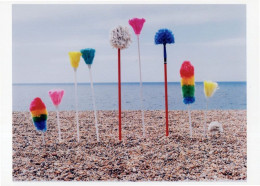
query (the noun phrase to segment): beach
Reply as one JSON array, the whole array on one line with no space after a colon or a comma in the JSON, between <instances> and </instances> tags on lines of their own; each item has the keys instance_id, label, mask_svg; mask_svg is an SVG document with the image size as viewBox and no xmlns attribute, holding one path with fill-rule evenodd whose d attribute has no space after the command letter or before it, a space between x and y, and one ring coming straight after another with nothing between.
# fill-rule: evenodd
<instances>
[{"instance_id":1,"label":"beach","mask_svg":"<svg viewBox=\"0 0 260 186\"><path fill-rule=\"evenodd\" d=\"M77 142L75 111L60 111L60 118L62 143L58 142L58 134L56 112L50 111L48 117L48 128L45 134L45 145L43 145L41 133L36 131L29 112L13 112L13 139L13 152L12 156L13 164L12 176L14 181L56 181L60 180L67 181L222 181L231 180L236 181L241 180L246 181L247 177L247 127L246 110L208 110L207 115L207 125L214 120L222 123L224 132L208 133L206 139L203 135L204 110L191 110L191 116L193 131L193 138L189 137L189 127L188 112L184 110L169 110L169 136L165 137L165 112L161 110L145 111L146 137L142 137L141 111L122 111L122 141L118 141L118 111L98 111L100 142L97 142L93 111L79 111L80 143Z\"/></svg>"}]
</instances>

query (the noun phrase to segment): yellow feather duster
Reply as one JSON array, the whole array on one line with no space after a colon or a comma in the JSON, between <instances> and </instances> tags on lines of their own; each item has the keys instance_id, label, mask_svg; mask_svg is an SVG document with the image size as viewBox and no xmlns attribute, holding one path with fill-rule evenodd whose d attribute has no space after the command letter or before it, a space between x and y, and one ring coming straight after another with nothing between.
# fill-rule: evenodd
<instances>
[{"instance_id":1,"label":"yellow feather duster","mask_svg":"<svg viewBox=\"0 0 260 186\"><path fill-rule=\"evenodd\" d=\"M71 66L76 69L76 67L77 69L80 61L81 54L82 56L81 52L69 52L70 62L71 62Z\"/></svg>"},{"instance_id":2,"label":"yellow feather duster","mask_svg":"<svg viewBox=\"0 0 260 186\"><path fill-rule=\"evenodd\" d=\"M204 81L204 93L207 98L211 97L215 92L218 88L218 84L216 82L208 81Z\"/></svg>"}]
</instances>

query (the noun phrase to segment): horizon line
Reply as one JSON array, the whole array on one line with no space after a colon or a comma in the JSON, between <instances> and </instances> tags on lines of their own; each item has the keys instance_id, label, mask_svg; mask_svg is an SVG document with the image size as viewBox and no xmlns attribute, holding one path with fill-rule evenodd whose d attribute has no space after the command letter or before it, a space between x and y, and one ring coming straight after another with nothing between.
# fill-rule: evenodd
<instances>
[{"instance_id":1,"label":"horizon line","mask_svg":"<svg viewBox=\"0 0 260 186\"><path fill-rule=\"evenodd\" d=\"M49 85L54 84L52 85L56 84L54 85L61 84L74 84L74 82L68 82L60 83L62 82L58 83L59 82L53 83L48 82L42 83L42 82L40 83L12 83L12 85ZM215 81L213 82L222 83L245 83L248 81ZM92 84L118 84L118 82L95 82ZM121 84L138 84L141 82L121 82ZM162 83L165 83L163 82L143 82L143 84ZM79 82L76 84L90 84L90 82ZM180 83L180 81L174 81L172 82L167 82L170 83ZM196 82L195 80L195 83L203 83L203 81L198 81Z\"/></svg>"}]
</instances>

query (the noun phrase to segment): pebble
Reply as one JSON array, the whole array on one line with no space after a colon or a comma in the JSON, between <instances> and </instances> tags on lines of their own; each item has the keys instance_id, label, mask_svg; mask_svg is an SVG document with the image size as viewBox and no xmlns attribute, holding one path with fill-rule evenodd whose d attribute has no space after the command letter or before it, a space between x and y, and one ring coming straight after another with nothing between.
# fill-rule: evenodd
<instances>
[{"instance_id":1,"label":"pebble","mask_svg":"<svg viewBox=\"0 0 260 186\"><path fill-rule=\"evenodd\" d=\"M45 135L46 146L42 144L42 135L36 131L31 120L30 112L13 112L13 169L12 175L14 181L89 181L96 181L100 180L107 181L189 181L247 180L247 130L246 110L231 110L227 111L221 110L208 111L207 120L208 125L211 121L218 121L223 124L224 134L218 133L214 134L208 133L205 139L203 135L204 113L199 110L190 112L193 125L193 138L189 138L189 123L187 111L169 111L169 136L165 137L164 111L145 111L146 135L144 139L142 135L141 111L122 111L122 141L118 142L118 111L98 111L98 119L100 136L100 143L97 142L96 137L93 111L79 111L80 137L81 142L77 144L75 116L75 111L60 111L60 118L62 140L59 144L57 131L56 112L50 111L48 118L48 129ZM23 120L23 125L19 124Z\"/></svg>"}]
</instances>

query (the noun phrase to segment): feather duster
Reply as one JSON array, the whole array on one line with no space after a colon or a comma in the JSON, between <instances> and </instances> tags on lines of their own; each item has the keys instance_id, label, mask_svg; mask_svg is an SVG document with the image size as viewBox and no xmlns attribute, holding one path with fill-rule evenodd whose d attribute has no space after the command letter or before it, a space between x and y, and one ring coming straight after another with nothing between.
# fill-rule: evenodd
<instances>
[{"instance_id":1,"label":"feather duster","mask_svg":"<svg viewBox=\"0 0 260 186\"><path fill-rule=\"evenodd\" d=\"M44 132L46 132L47 128L47 119L48 113L45 105L42 101L41 98L37 97L31 102L30 107L30 111L34 125L37 128L35 129L42 132L43 145L44 143L45 145L44 136Z\"/></svg>"},{"instance_id":2,"label":"feather duster","mask_svg":"<svg viewBox=\"0 0 260 186\"><path fill-rule=\"evenodd\" d=\"M54 89L49 91L49 95L53 103L56 108L57 120L58 129L59 137L59 142L61 142L61 133L60 128L59 113L59 108L58 110L59 104L60 104L64 94L64 90L58 89Z\"/></svg>"},{"instance_id":3,"label":"feather duster","mask_svg":"<svg viewBox=\"0 0 260 186\"><path fill-rule=\"evenodd\" d=\"M171 44L175 42L174 37L174 35L173 35L171 30L167 29L162 29L158 30L158 31L155 36L155 44Z\"/></svg>"},{"instance_id":4,"label":"feather duster","mask_svg":"<svg viewBox=\"0 0 260 186\"><path fill-rule=\"evenodd\" d=\"M113 47L119 49L123 49L128 48L131 42L132 42L131 37L131 35L128 28L126 27L119 26L115 28L111 31L110 38L110 43L112 46Z\"/></svg>"},{"instance_id":5,"label":"feather duster","mask_svg":"<svg viewBox=\"0 0 260 186\"><path fill-rule=\"evenodd\" d=\"M218 88L218 84L216 82L208 81L204 81L204 92L206 99L206 109L204 113L204 137L206 137L206 130L207 120L207 116L208 104L209 98L213 96L215 92Z\"/></svg>"},{"instance_id":6,"label":"feather duster","mask_svg":"<svg viewBox=\"0 0 260 186\"><path fill-rule=\"evenodd\" d=\"M98 124L97 118L97 114L95 100L94 88L93 84L92 73L91 66L93 63L93 62L95 55L95 49L91 48L88 48L80 50L82 54L82 56L86 64L88 65L90 78L91 86L92 100L94 112L95 122L96 132L97 138L98 143L99 141Z\"/></svg>"},{"instance_id":7,"label":"feather duster","mask_svg":"<svg viewBox=\"0 0 260 186\"><path fill-rule=\"evenodd\" d=\"M81 54L80 52L69 52L69 56L71 65L74 69L77 69L79 65Z\"/></svg>"},{"instance_id":8,"label":"feather duster","mask_svg":"<svg viewBox=\"0 0 260 186\"><path fill-rule=\"evenodd\" d=\"M140 34L143 27L144 22L145 24L145 20L144 18L138 19L140 18L132 18L134 19L130 19L129 22L129 23L132 27L136 35L139 35Z\"/></svg>"},{"instance_id":9,"label":"feather duster","mask_svg":"<svg viewBox=\"0 0 260 186\"><path fill-rule=\"evenodd\" d=\"M181 82L182 89L183 101L186 104L191 104L196 101L194 95L195 91L194 74L194 68L189 61L184 61L182 65L180 70Z\"/></svg>"},{"instance_id":10,"label":"feather duster","mask_svg":"<svg viewBox=\"0 0 260 186\"><path fill-rule=\"evenodd\" d=\"M195 102L195 98L194 96L195 90L194 73L194 68L190 62L188 61L184 61L181 66L180 71L181 80L182 92L183 100L184 104L188 105L189 122L190 126L190 137L192 137L192 125L191 121L190 104L191 104Z\"/></svg>"},{"instance_id":11,"label":"feather duster","mask_svg":"<svg viewBox=\"0 0 260 186\"><path fill-rule=\"evenodd\" d=\"M120 51L123 49L128 48L131 42L131 36L129 31L127 27L118 26L111 31L110 36L110 43L112 47L117 49L118 51L118 111L120 112L118 112L119 136L119 141L121 141L121 59L120 61L121 57Z\"/></svg>"},{"instance_id":12,"label":"feather duster","mask_svg":"<svg viewBox=\"0 0 260 186\"><path fill-rule=\"evenodd\" d=\"M218 88L218 84L216 82L208 81L204 81L204 93L206 97L207 98L208 98L214 95L215 92Z\"/></svg>"},{"instance_id":13,"label":"feather duster","mask_svg":"<svg viewBox=\"0 0 260 186\"><path fill-rule=\"evenodd\" d=\"M81 54L82 56L81 52L69 52L69 56L71 65L73 67L74 71L74 79L75 95L75 105L76 115L75 119L76 117L77 131L77 141L79 142L80 139L79 134L79 129L78 112L78 103L77 86L77 69L79 65Z\"/></svg>"},{"instance_id":14,"label":"feather duster","mask_svg":"<svg viewBox=\"0 0 260 186\"><path fill-rule=\"evenodd\" d=\"M143 27L145 20L144 18L140 19L138 18L134 18L129 20L129 23L132 27L137 37L138 47L138 52L139 66L139 70L140 86L140 91L141 111L142 119L143 133L143 137L145 137L145 128L144 117L143 100L143 94L142 77L141 62L140 51L140 47L139 36Z\"/></svg>"},{"instance_id":15,"label":"feather duster","mask_svg":"<svg viewBox=\"0 0 260 186\"><path fill-rule=\"evenodd\" d=\"M80 51L82 55L82 57L87 65L92 65L94 57L95 57L95 49L89 48L84 49L80 50Z\"/></svg>"},{"instance_id":16,"label":"feather duster","mask_svg":"<svg viewBox=\"0 0 260 186\"><path fill-rule=\"evenodd\" d=\"M174 35L173 35L171 30L167 29L159 29L157 33L155 35L154 40L155 44L163 44L164 56L164 74L165 92L165 109L166 127L166 136L170 135L169 134L168 119L168 101L167 84L167 59L166 44L173 44L174 42Z\"/></svg>"}]
</instances>

